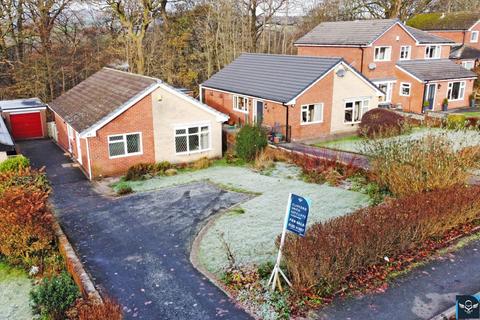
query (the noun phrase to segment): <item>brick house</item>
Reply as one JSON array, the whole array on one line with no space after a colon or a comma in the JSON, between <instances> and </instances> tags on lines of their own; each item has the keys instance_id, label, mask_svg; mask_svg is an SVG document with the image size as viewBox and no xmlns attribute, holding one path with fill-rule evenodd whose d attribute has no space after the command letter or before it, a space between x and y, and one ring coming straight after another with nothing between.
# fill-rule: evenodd
<instances>
[{"instance_id":1,"label":"brick house","mask_svg":"<svg viewBox=\"0 0 480 320\"><path fill-rule=\"evenodd\" d=\"M303 140L319 138L333 134L354 131L363 114L370 109L378 107L378 98L384 96L383 92L341 58L327 58L260 54L243 54L200 86L201 100L210 106L230 116L231 123L258 123L275 130L280 128L283 134L292 140Z\"/></svg>"},{"instance_id":2,"label":"brick house","mask_svg":"<svg viewBox=\"0 0 480 320\"><path fill-rule=\"evenodd\" d=\"M220 157L222 153L222 123L228 120L227 116L205 105L157 79L106 68L105 67L50 103L49 107L53 112L56 129L57 143L75 159L89 178L122 174L131 166L138 163L150 163L164 161L175 163L191 162L202 157Z\"/></svg>"},{"instance_id":3,"label":"brick house","mask_svg":"<svg viewBox=\"0 0 480 320\"><path fill-rule=\"evenodd\" d=\"M416 60L402 61L398 62L395 69L396 77L399 83L400 89L394 92L394 98L402 107L407 112L421 113L425 110L440 111L444 111L452 109L469 107L469 97L473 90L474 81L478 76L473 72L468 70L448 59L437 59L435 60ZM444 98L448 99L448 106L443 106ZM428 106L423 107L426 101Z\"/></svg>"},{"instance_id":4,"label":"brick house","mask_svg":"<svg viewBox=\"0 0 480 320\"><path fill-rule=\"evenodd\" d=\"M407 26L396 19L383 19L381 20L369 20L326 22L320 24L307 34L296 41L295 45L298 50L298 55L307 56L340 56L362 73L380 88L386 94L382 104L396 104L394 92L399 90L399 84L396 78L395 66L398 61L417 59L441 59L448 58L453 41Z\"/></svg>"},{"instance_id":5,"label":"brick house","mask_svg":"<svg viewBox=\"0 0 480 320\"><path fill-rule=\"evenodd\" d=\"M440 36L451 40L455 42L456 46L452 48L450 58L460 63L466 68L470 70L480 64L480 12L454 12L450 13L428 13L415 15L406 23L411 26L425 31L433 35Z\"/></svg>"}]
</instances>

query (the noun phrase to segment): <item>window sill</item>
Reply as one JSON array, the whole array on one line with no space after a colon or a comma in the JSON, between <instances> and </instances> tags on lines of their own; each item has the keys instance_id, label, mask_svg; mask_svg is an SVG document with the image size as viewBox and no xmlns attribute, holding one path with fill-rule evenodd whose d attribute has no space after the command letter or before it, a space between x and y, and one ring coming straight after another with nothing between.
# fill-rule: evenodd
<instances>
[{"instance_id":1,"label":"window sill","mask_svg":"<svg viewBox=\"0 0 480 320\"><path fill-rule=\"evenodd\" d=\"M176 156L185 156L192 155L196 154L209 152L213 150L212 148L208 148L210 149L206 149L194 151L185 152L175 153Z\"/></svg>"},{"instance_id":2,"label":"window sill","mask_svg":"<svg viewBox=\"0 0 480 320\"><path fill-rule=\"evenodd\" d=\"M322 120L323 121L308 122L303 122L302 121L301 126L305 126L317 124L321 124L325 122Z\"/></svg>"},{"instance_id":3,"label":"window sill","mask_svg":"<svg viewBox=\"0 0 480 320\"><path fill-rule=\"evenodd\" d=\"M463 101L466 99L464 98L460 98L458 99L449 99L448 102L454 102Z\"/></svg>"},{"instance_id":4,"label":"window sill","mask_svg":"<svg viewBox=\"0 0 480 320\"><path fill-rule=\"evenodd\" d=\"M247 111L238 109L236 109L234 107L233 111L245 114L248 114L249 113L248 109Z\"/></svg>"},{"instance_id":5,"label":"window sill","mask_svg":"<svg viewBox=\"0 0 480 320\"><path fill-rule=\"evenodd\" d=\"M387 60L374 60L372 61L376 63L377 62L391 62L391 59Z\"/></svg>"},{"instance_id":6,"label":"window sill","mask_svg":"<svg viewBox=\"0 0 480 320\"><path fill-rule=\"evenodd\" d=\"M124 155L114 156L109 156L109 159L114 159L130 157L135 156L143 155L143 152L139 152L137 153L133 153Z\"/></svg>"},{"instance_id":7,"label":"window sill","mask_svg":"<svg viewBox=\"0 0 480 320\"><path fill-rule=\"evenodd\" d=\"M362 121L358 121L356 122L344 122L344 125L354 125L362 123L360 122Z\"/></svg>"},{"instance_id":8,"label":"window sill","mask_svg":"<svg viewBox=\"0 0 480 320\"><path fill-rule=\"evenodd\" d=\"M406 97L410 97L410 93L409 95L399 94L399 96Z\"/></svg>"}]
</instances>

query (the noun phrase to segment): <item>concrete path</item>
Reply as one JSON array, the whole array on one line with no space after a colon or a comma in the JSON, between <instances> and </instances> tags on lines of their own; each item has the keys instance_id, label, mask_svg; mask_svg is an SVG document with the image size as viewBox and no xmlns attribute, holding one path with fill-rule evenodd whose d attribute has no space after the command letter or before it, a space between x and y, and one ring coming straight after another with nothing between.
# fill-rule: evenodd
<instances>
[{"instance_id":1,"label":"concrete path","mask_svg":"<svg viewBox=\"0 0 480 320\"><path fill-rule=\"evenodd\" d=\"M290 143L283 143L278 145L278 147L304 154L307 154L322 159L335 160L348 165L352 165L358 168L366 170L370 169L369 161L366 156L349 152L342 151L325 148L311 146L299 143L292 142Z\"/></svg>"},{"instance_id":2,"label":"concrete path","mask_svg":"<svg viewBox=\"0 0 480 320\"><path fill-rule=\"evenodd\" d=\"M477 293L480 289L480 239L452 254L449 254L426 265L421 267L394 281L384 293L372 294L360 297L336 300L333 304L317 313L317 319L340 320L350 319L355 320L373 319L378 320L406 320L429 319L454 305L456 295L471 295Z\"/></svg>"},{"instance_id":3,"label":"concrete path","mask_svg":"<svg viewBox=\"0 0 480 320\"><path fill-rule=\"evenodd\" d=\"M79 169L73 167L60 149L48 140L20 142L21 151L29 158L34 167L45 166L53 188L53 203L61 224L97 287L106 291L124 306L126 319L250 319L249 315L234 305L225 294L194 269L189 260L189 253L193 239L207 218L220 210L246 199L247 195L223 191L207 183L195 183L156 192L143 193L114 199L104 197L96 193Z\"/></svg>"}]
</instances>

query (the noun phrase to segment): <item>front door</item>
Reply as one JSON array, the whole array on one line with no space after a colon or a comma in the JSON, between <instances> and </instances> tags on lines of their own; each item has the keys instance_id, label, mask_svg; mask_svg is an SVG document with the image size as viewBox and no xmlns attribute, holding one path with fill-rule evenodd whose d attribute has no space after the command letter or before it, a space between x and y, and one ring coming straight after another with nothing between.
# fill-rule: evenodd
<instances>
[{"instance_id":1,"label":"front door","mask_svg":"<svg viewBox=\"0 0 480 320\"><path fill-rule=\"evenodd\" d=\"M426 107L425 109L429 110L433 110L434 109L436 90L436 84L427 84L426 88L425 101L426 102L428 102L428 108Z\"/></svg>"},{"instance_id":2,"label":"front door","mask_svg":"<svg viewBox=\"0 0 480 320\"><path fill-rule=\"evenodd\" d=\"M262 124L263 120L263 114L264 106L264 102L259 100L256 100L255 106L254 119L255 124L260 125Z\"/></svg>"}]
</instances>

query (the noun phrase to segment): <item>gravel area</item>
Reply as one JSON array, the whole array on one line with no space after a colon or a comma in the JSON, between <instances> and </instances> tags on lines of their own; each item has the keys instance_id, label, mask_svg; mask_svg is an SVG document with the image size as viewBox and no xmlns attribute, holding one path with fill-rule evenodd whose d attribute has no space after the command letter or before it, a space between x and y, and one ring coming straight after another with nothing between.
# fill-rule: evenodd
<instances>
[{"instance_id":1,"label":"gravel area","mask_svg":"<svg viewBox=\"0 0 480 320\"><path fill-rule=\"evenodd\" d=\"M27 277L26 273L21 270L9 267L2 263L0 263L0 320L7 319L26 320L32 319L32 313L29 301L29 293L31 289L31 280Z\"/></svg>"},{"instance_id":2,"label":"gravel area","mask_svg":"<svg viewBox=\"0 0 480 320\"><path fill-rule=\"evenodd\" d=\"M188 173L184 173L171 177L160 177L138 182L129 182L134 191L143 191L160 189L182 184L205 180L218 184L224 188L239 191L248 191L259 195L241 204L239 209L234 209L218 218L204 236L200 244L199 260L209 271L218 274L228 265L223 240L228 244L238 264L258 264L273 260L276 253L275 238L281 233L287 198L290 192L312 198L312 210L309 220L309 224L329 219L349 213L368 204L368 199L365 195L326 185L311 184L298 179L299 172L297 167L277 162L277 167L266 174L260 174L250 169L241 167L213 167L203 170Z\"/></svg>"}]
</instances>

